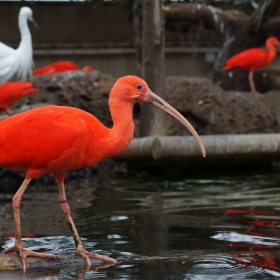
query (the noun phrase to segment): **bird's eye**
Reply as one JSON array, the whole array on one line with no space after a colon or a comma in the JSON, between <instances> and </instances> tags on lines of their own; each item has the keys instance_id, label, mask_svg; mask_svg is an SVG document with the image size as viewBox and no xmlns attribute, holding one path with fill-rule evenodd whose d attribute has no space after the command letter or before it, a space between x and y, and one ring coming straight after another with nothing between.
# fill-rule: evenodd
<instances>
[{"instance_id":1,"label":"bird's eye","mask_svg":"<svg viewBox=\"0 0 280 280\"><path fill-rule=\"evenodd\" d=\"M140 85L137 85L137 89L140 90L142 89L142 85L138 84Z\"/></svg>"}]
</instances>

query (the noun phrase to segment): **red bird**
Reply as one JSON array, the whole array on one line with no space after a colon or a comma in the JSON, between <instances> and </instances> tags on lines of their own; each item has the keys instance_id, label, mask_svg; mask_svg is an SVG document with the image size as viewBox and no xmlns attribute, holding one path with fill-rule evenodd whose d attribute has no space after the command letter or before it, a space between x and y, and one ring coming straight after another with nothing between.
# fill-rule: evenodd
<instances>
[{"instance_id":1,"label":"red bird","mask_svg":"<svg viewBox=\"0 0 280 280\"><path fill-rule=\"evenodd\" d=\"M266 41L266 47L268 51L266 51L260 48L251 48L241 52L228 59L224 67L224 70L228 70L232 68L238 68L244 70L249 70L249 81L251 92L256 95L264 97L262 96L264 95L256 91L253 79L253 73L255 69L263 67L269 64L276 56L276 51L275 46L280 46L279 40L275 37L269 37Z\"/></svg>"},{"instance_id":2,"label":"red bird","mask_svg":"<svg viewBox=\"0 0 280 280\"><path fill-rule=\"evenodd\" d=\"M76 246L76 252L71 256L80 256L86 260L88 268L91 264L89 258L96 258L115 264L115 260L108 257L85 251L71 216L64 189L64 178L67 171L94 165L103 160L119 153L128 146L133 137L134 127L132 116L133 105L139 101L149 103L165 111L177 119L188 128L197 141L204 156L206 152L201 141L195 130L187 120L176 110L151 91L145 81L135 76L126 76L117 80L111 91L109 99L109 106L113 122L113 128L108 128L92 115L77 108L62 106L49 106L33 109L10 117L0 122L0 165L9 169L27 172L24 181L13 198L14 223L15 227L15 245L3 251L5 252L16 251L20 257L23 270L26 270L25 257L31 256L55 258L55 255L35 252L23 248L21 236L20 215L20 206L23 194L31 180L45 173L52 174L55 178L58 186L61 209L70 227Z\"/></svg>"},{"instance_id":3,"label":"red bird","mask_svg":"<svg viewBox=\"0 0 280 280\"><path fill-rule=\"evenodd\" d=\"M32 83L28 82L5 82L4 84L0 85L0 110L6 110L8 114L12 113L9 107L13 104L19 99L29 94L37 91L37 88L34 87Z\"/></svg>"},{"instance_id":4,"label":"red bird","mask_svg":"<svg viewBox=\"0 0 280 280\"><path fill-rule=\"evenodd\" d=\"M62 72L73 71L75 71L79 69L77 65L74 63L70 61L58 61L40 68L39 68L33 70L33 74L34 76L38 75L51 74ZM91 71L94 69L90 66L87 65L82 68L83 71Z\"/></svg>"}]
</instances>

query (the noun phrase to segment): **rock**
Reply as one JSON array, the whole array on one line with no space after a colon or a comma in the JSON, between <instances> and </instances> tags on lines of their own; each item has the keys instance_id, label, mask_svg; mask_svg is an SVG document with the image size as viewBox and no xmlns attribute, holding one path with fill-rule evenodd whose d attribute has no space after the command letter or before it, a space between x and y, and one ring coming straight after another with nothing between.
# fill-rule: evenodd
<instances>
[{"instance_id":1,"label":"rock","mask_svg":"<svg viewBox=\"0 0 280 280\"><path fill-rule=\"evenodd\" d=\"M255 96L250 93L233 91L226 92L221 88L206 78L188 77L169 77L165 79L166 89L166 100L191 122L200 135L223 134L274 133L280 132L280 129L273 106L263 98ZM38 91L17 102L12 108L18 108L27 102L32 104L45 102L60 105L74 106L80 108L93 114L105 125L111 127L112 122L108 107L108 98L111 88L116 80L116 78L95 70L91 72L73 71L60 74L36 76L33 81ZM176 120L169 116L166 117L167 135L189 135L189 132ZM138 136L138 126L140 115L139 113L140 107L136 105L134 110L135 132L135 136Z\"/></svg>"},{"instance_id":2,"label":"rock","mask_svg":"<svg viewBox=\"0 0 280 280\"><path fill-rule=\"evenodd\" d=\"M167 101L189 120L199 134L203 135L222 134L241 134L278 133L280 129L273 106L264 98L255 96L248 92L225 91L211 81L205 78L189 77L168 77L166 80L166 91ZM168 135L189 135L189 133L182 125L172 118L168 117Z\"/></svg>"}]
</instances>

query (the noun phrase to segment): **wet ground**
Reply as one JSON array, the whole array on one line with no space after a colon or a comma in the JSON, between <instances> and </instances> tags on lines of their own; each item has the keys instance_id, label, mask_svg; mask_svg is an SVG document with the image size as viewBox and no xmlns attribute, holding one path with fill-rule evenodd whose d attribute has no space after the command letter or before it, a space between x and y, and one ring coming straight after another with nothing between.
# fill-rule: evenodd
<instances>
[{"instance_id":1,"label":"wet ground","mask_svg":"<svg viewBox=\"0 0 280 280\"><path fill-rule=\"evenodd\" d=\"M143 168L130 168L128 174L120 173L109 180L100 173L88 179L68 180L66 192L74 220L86 249L121 260L116 266L85 271L83 267L71 267L55 270L27 271L26 275L22 275L21 271L12 271L0 272L0 279L94 279L98 278L115 279L208 279L222 280L229 279L280 279L280 170L274 168L254 171L244 167L230 171L192 171L182 168L171 168L167 167L147 170ZM33 183L28 189L22 203L22 229L24 246L34 250L63 255L70 255L74 250L74 244L59 206L57 188L47 180ZM2 188L0 195L0 247L5 248L13 244L13 224L11 200L15 190L14 186ZM164 260L133 261L137 258L165 256ZM133 262L120 262L125 259L132 259Z\"/></svg>"}]
</instances>

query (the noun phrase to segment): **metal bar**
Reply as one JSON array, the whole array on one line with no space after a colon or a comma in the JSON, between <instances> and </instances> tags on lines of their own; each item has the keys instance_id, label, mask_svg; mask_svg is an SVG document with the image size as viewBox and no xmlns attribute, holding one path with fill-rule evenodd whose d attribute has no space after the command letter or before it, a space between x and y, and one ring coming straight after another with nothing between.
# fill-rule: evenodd
<instances>
[{"instance_id":1,"label":"metal bar","mask_svg":"<svg viewBox=\"0 0 280 280\"><path fill-rule=\"evenodd\" d=\"M59 56L66 55L64 56L71 55L110 55L131 54L135 54L135 49L133 48L128 48L122 47L124 48L73 48L67 49L69 48L63 48L59 49L55 48L51 49L52 48L44 49L34 49L33 52L35 56L42 56L46 55ZM184 54L203 53L201 54L208 53L217 53L219 49L217 48L185 48L175 47L165 48L165 53L170 54Z\"/></svg>"}]
</instances>

